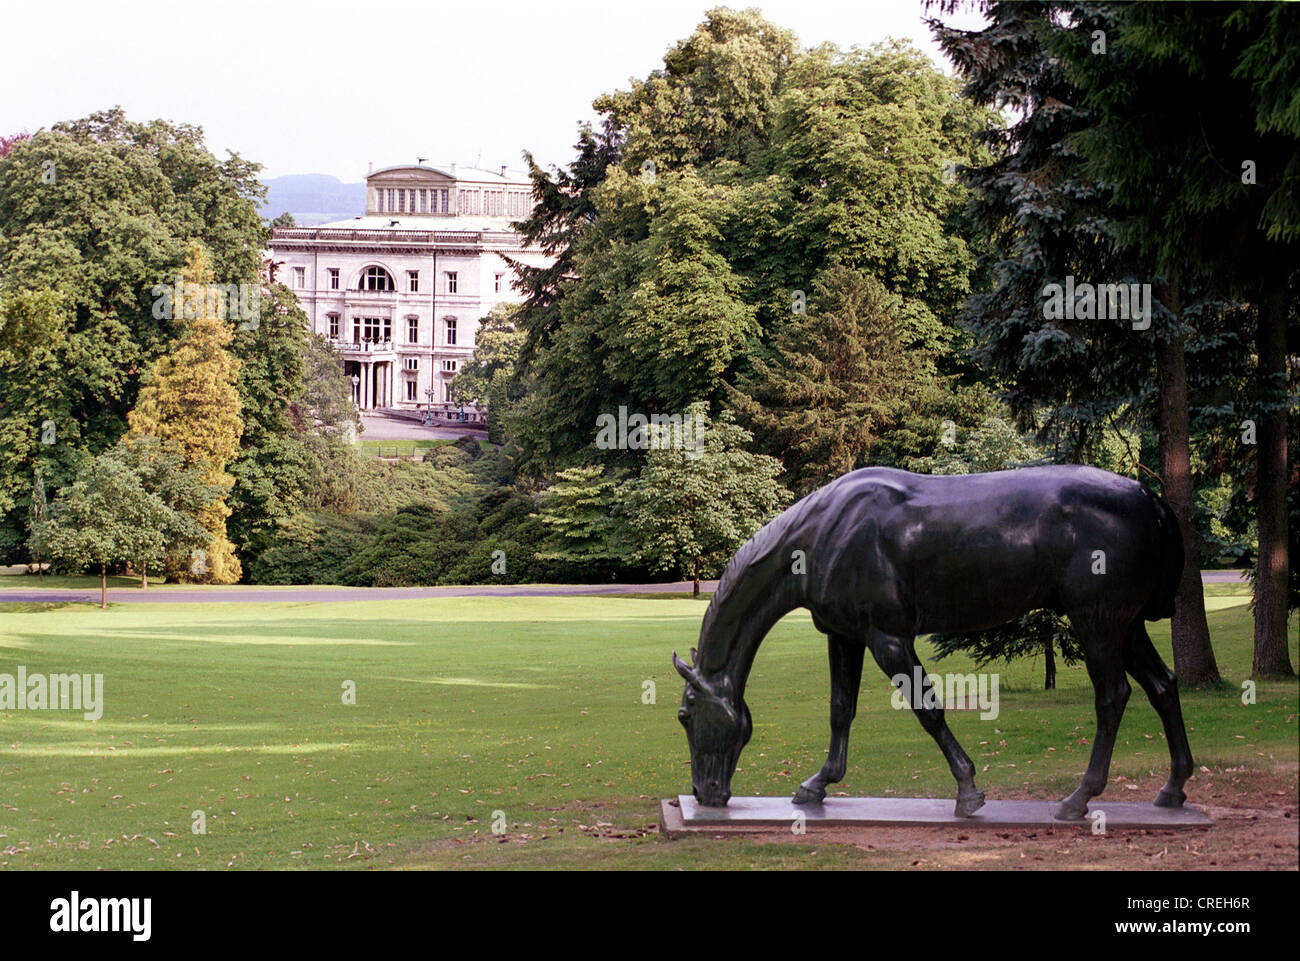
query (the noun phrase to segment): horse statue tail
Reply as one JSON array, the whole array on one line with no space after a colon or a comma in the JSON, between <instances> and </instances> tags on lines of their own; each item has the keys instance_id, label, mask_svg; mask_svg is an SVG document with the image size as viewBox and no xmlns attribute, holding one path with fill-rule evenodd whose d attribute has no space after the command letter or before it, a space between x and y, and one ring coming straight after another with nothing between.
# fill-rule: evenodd
<instances>
[{"instance_id":1,"label":"horse statue tail","mask_svg":"<svg viewBox=\"0 0 1300 961\"><path fill-rule=\"evenodd\" d=\"M1179 588L1185 561L1184 545L1180 524L1172 509L1164 499L1148 489L1147 493L1155 503L1157 514L1157 529L1160 540L1160 575L1157 588L1147 601L1142 613L1144 619L1154 621L1173 616L1175 611L1175 598Z\"/></svg>"}]
</instances>

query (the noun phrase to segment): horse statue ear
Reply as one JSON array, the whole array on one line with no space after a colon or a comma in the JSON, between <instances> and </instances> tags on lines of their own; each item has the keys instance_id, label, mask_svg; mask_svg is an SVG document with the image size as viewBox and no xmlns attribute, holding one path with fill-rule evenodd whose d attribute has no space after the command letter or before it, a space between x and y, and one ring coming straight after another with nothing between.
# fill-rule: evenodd
<instances>
[{"instance_id":1,"label":"horse statue ear","mask_svg":"<svg viewBox=\"0 0 1300 961\"><path fill-rule=\"evenodd\" d=\"M704 686L703 681L696 668L679 658L674 649L673 654L673 662L674 666L680 675L689 683L698 689L703 690Z\"/></svg>"}]
</instances>

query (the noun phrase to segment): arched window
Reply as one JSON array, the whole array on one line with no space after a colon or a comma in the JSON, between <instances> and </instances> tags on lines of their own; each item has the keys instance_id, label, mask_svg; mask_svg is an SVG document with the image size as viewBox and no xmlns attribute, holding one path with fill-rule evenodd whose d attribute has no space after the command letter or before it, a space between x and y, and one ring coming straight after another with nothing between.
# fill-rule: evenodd
<instances>
[{"instance_id":1,"label":"arched window","mask_svg":"<svg viewBox=\"0 0 1300 961\"><path fill-rule=\"evenodd\" d=\"M377 266L366 267L360 278L358 290L365 291L384 291L391 292L395 290L395 285L391 276L384 268Z\"/></svg>"}]
</instances>

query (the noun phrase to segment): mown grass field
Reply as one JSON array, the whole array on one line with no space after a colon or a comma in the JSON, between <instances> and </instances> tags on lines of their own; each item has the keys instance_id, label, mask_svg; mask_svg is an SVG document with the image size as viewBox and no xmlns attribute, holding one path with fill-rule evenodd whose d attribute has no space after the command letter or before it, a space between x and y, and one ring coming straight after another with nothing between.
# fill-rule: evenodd
<instances>
[{"instance_id":1,"label":"mown grass field","mask_svg":"<svg viewBox=\"0 0 1300 961\"><path fill-rule=\"evenodd\" d=\"M103 672L106 706L97 723L69 711L0 711L0 864L7 868L261 868L550 867L617 868L850 866L864 857L851 846L826 845L811 861L808 847L702 837L669 842L646 830L657 821L658 800L689 790L688 754L676 713L682 685L669 663L671 649L687 650L697 636L704 602L673 597L446 598L390 602L109 605L0 605L0 673ZM1094 729L1091 688L1083 669L1061 668L1057 692L1041 691L1041 661L999 666L1001 715L985 722L974 712L949 712L951 728L983 771L978 781L988 794L1057 798L1073 789L1086 764ZM756 729L732 786L735 794L788 794L822 763L828 737L825 641L798 611L779 623L760 652L747 694ZM1267 769L1297 762L1297 684L1261 682L1256 705L1242 705L1240 683L1249 674L1251 622L1240 587L1211 587L1211 625L1226 686L1182 693L1197 766ZM888 681L868 662L844 792L951 797L955 788L943 758L909 712L891 709ZM1119 736L1107 798L1140 799L1115 779L1166 772L1169 759L1157 717L1136 688ZM1152 637L1168 661L1168 626L1152 625ZM972 665L950 658L928 669L966 672ZM357 704L343 704L343 682L355 681ZM206 835L191 833L194 811L206 815ZM642 703L646 680L655 682L655 704ZM507 833L490 832L497 810ZM1292 661L1300 662L1292 621Z\"/></svg>"}]
</instances>

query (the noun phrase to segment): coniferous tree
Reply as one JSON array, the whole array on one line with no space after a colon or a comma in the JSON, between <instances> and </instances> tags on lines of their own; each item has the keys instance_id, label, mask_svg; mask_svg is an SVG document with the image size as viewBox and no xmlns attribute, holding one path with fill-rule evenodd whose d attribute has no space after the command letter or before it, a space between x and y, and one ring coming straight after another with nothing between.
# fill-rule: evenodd
<instances>
[{"instance_id":1,"label":"coniferous tree","mask_svg":"<svg viewBox=\"0 0 1300 961\"><path fill-rule=\"evenodd\" d=\"M614 516L618 501L618 479L605 476L602 468L595 466L569 468L558 473L554 484L546 491L540 516L551 532L548 547L536 555L542 560L561 560L593 571L598 574L605 572L624 555L618 543L618 526Z\"/></svg>"},{"instance_id":2,"label":"coniferous tree","mask_svg":"<svg viewBox=\"0 0 1300 961\"><path fill-rule=\"evenodd\" d=\"M225 501L234 481L225 468L238 452L242 427L237 379L239 364L227 349L234 335L229 324L212 309L210 266L202 249L194 248L183 274L184 296L173 295L174 308L184 312L185 331L173 352L156 360L135 409L128 415L133 435L149 435L176 444L187 465L201 468L204 483L219 493L199 511L199 521L212 538L203 553L193 559L172 554L167 561L168 577L191 578L210 583L237 583L242 569L225 529L230 510Z\"/></svg>"},{"instance_id":3,"label":"coniferous tree","mask_svg":"<svg viewBox=\"0 0 1300 961\"><path fill-rule=\"evenodd\" d=\"M875 442L899 412L921 372L921 358L903 349L906 336L899 323L902 301L875 278L849 268L835 267L826 272L816 285L805 313L799 314L776 336L772 360L755 359L752 372L741 378L731 396L737 417L753 431L763 448L784 464L783 482L800 496L859 466L864 466Z\"/></svg>"}]
</instances>

